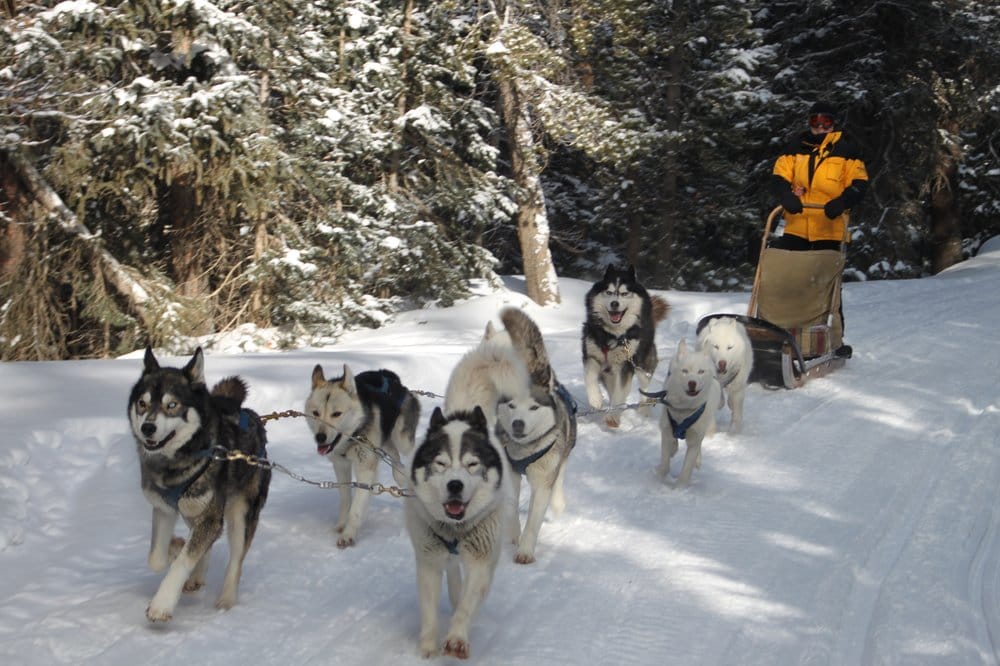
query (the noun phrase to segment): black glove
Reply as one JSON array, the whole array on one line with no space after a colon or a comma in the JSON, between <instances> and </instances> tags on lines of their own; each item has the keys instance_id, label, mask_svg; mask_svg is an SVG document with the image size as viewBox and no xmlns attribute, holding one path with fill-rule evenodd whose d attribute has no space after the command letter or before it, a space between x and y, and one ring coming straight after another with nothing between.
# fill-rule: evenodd
<instances>
[{"instance_id":1,"label":"black glove","mask_svg":"<svg viewBox=\"0 0 1000 666\"><path fill-rule=\"evenodd\" d=\"M780 204L788 213L795 214L801 213L803 210L803 205L801 199L797 196L789 189L782 191L780 198Z\"/></svg>"},{"instance_id":2,"label":"black glove","mask_svg":"<svg viewBox=\"0 0 1000 666\"><path fill-rule=\"evenodd\" d=\"M843 214L846 209L846 205L841 196L831 200L824 205L824 212L827 218L832 220Z\"/></svg>"}]
</instances>

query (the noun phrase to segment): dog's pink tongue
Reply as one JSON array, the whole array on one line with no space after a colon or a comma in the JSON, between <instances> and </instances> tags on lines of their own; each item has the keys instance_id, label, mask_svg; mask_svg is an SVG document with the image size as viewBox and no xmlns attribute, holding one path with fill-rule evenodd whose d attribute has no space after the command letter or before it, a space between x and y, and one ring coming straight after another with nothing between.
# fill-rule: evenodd
<instances>
[{"instance_id":1,"label":"dog's pink tongue","mask_svg":"<svg viewBox=\"0 0 1000 666\"><path fill-rule=\"evenodd\" d=\"M619 312L613 312L609 313L610 320L614 323L620 323L624 314L624 310Z\"/></svg>"},{"instance_id":2,"label":"dog's pink tongue","mask_svg":"<svg viewBox=\"0 0 1000 666\"><path fill-rule=\"evenodd\" d=\"M460 516L464 513L465 505L461 501L453 500L444 504L444 507L449 516L455 517L456 516Z\"/></svg>"}]
</instances>

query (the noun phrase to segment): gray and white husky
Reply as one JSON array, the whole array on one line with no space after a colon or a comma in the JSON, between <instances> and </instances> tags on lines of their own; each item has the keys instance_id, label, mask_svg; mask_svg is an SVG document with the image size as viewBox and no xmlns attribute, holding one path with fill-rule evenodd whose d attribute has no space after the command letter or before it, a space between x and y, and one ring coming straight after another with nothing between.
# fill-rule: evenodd
<instances>
[{"instance_id":1,"label":"gray and white husky","mask_svg":"<svg viewBox=\"0 0 1000 666\"><path fill-rule=\"evenodd\" d=\"M522 564L534 563L538 536L546 511L550 506L557 515L565 508L565 501L563 485L567 460L576 441L576 405L566 389L559 383L551 366L541 333L534 321L519 308L510 307L503 309L500 316L513 347L524 359L531 378L530 390L526 394L512 396L498 405L496 432L508 458L512 471L512 494L515 508L511 525L511 539L517 546L515 561ZM531 491L527 520L522 532L516 506L519 499L522 475L526 475Z\"/></svg>"},{"instance_id":2,"label":"gray and white husky","mask_svg":"<svg viewBox=\"0 0 1000 666\"><path fill-rule=\"evenodd\" d=\"M229 609L236 603L243 562L254 536L260 514L268 494L271 470L239 460L225 460L226 452L238 452L247 456L265 456L266 434L259 415L241 406L247 394L246 384L238 377L224 378L210 392L205 383L203 351L199 347L184 368L161 367L150 348L146 349L142 374L131 390L127 412L138 453L143 494L152 506L152 533L148 564L154 572L170 567L145 612L150 622L169 621L183 591L192 592L204 585L210 550L225 526L229 545L229 559L216 608ZM187 540L174 536L174 527L180 515L191 530Z\"/></svg>"},{"instance_id":3,"label":"gray and white husky","mask_svg":"<svg viewBox=\"0 0 1000 666\"><path fill-rule=\"evenodd\" d=\"M724 404L721 387L716 377L714 364L709 354L699 348L688 350L685 339L680 339L675 356L671 361L661 398L663 409L660 420L661 440L661 460L657 470L658 475L666 477L669 473L671 460L678 450L678 440L684 439L686 450L682 469L677 478L676 487L688 486L694 468L701 466L701 451L703 439L715 433L715 413Z\"/></svg>"},{"instance_id":4,"label":"gray and white husky","mask_svg":"<svg viewBox=\"0 0 1000 666\"><path fill-rule=\"evenodd\" d=\"M446 416L438 406L432 414L425 439L415 450L410 468L411 486L415 495L405 501L405 523L414 549L421 622L418 652L426 658L439 652L438 611L443 575L447 573L447 585L453 612L443 646L446 655L464 659L470 655L469 626L489 591L501 550L504 528L509 518L509 473L502 453L493 440L483 408L477 405L470 411L459 411Z\"/></svg>"},{"instance_id":5,"label":"gray and white husky","mask_svg":"<svg viewBox=\"0 0 1000 666\"><path fill-rule=\"evenodd\" d=\"M332 462L339 487L339 514L335 528L339 535L336 546L343 548L354 546L372 493L361 487L351 494L352 471L358 483L372 486L378 479L379 450L387 453L393 462L393 476L400 486L406 486L405 470L400 455L407 455L413 450L420 411L420 402L393 371L384 369L362 372L355 375L345 363L342 376L327 380L321 365L317 364L312 372L311 389L305 405L308 424L313 434L318 453Z\"/></svg>"},{"instance_id":6,"label":"gray and white husky","mask_svg":"<svg viewBox=\"0 0 1000 666\"><path fill-rule=\"evenodd\" d=\"M603 401L600 386L607 391L612 408L625 404L632 385L633 377L637 377L640 390L647 389L658 362L657 352L654 342L656 324L667 317L670 307L666 300L658 296L651 296L636 278L634 267L622 270L614 266L608 266L602 279L594 284L585 297L586 320L582 332L582 347L585 385L590 406L595 409L601 408ZM604 419L610 428L619 426L619 412L611 411ZM649 408L643 407L642 413L648 416Z\"/></svg>"}]
</instances>

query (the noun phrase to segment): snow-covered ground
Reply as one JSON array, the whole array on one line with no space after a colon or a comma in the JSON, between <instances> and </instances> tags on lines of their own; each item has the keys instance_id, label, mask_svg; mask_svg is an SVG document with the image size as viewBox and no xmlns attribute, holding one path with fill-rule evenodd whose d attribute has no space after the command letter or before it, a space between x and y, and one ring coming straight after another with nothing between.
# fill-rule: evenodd
<instances>
[{"instance_id":1,"label":"snow-covered ground","mask_svg":"<svg viewBox=\"0 0 1000 666\"><path fill-rule=\"evenodd\" d=\"M471 633L473 664L574 664L997 664L1000 631L1000 244L973 259L931 279L846 284L847 339L856 351L846 368L792 392L750 388L743 434L725 434L728 410L718 417L724 432L708 440L691 488L673 491L652 474L660 453L656 421L629 411L619 431L607 430L598 415L583 415L566 479L567 511L543 524L535 565L515 565L509 546ZM150 625L143 613L162 576L146 569L151 512L139 490L137 459L125 417L127 393L141 371L140 353L116 361L0 363L0 664L415 664L419 619L412 550L402 523L402 498L376 496L356 547L338 551L332 530L338 495L275 472L269 500L246 563L239 604L227 613L213 609L227 552L223 540L217 545L206 588L182 599L170 624ZM348 334L335 346L284 353L240 353L232 348L213 349L205 360L209 382L239 372L251 385L249 405L261 412L303 408L312 367L393 368L411 388L442 394L450 370L504 304L522 305L540 323L560 378L586 409L578 342L587 283L562 280L563 306L541 309L527 302L515 278L507 291L480 295L449 309L407 312L383 329ZM660 356L668 359L681 336L693 342L695 322L706 313L744 311L747 295L660 292L674 305L658 332ZM333 480L331 465L318 457L303 420L287 418L268 423L270 458L314 481ZM422 398L421 435L436 398Z\"/></svg>"}]
</instances>

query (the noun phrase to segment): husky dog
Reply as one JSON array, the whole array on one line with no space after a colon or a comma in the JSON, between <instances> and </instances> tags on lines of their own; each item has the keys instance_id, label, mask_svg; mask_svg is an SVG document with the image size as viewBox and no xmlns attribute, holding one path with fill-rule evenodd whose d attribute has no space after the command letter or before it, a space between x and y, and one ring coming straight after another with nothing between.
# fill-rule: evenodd
<instances>
[{"instance_id":1,"label":"husky dog","mask_svg":"<svg viewBox=\"0 0 1000 666\"><path fill-rule=\"evenodd\" d=\"M535 561L534 553L542 521L549 506L558 514L565 508L563 485L566 463L576 440L576 405L566 389L559 383L550 364L541 333L534 321L519 308L507 307L501 313L501 319L514 347L526 362L531 378L530 390L527 394L513 397L499 404L497 433L513 472L511 477L514 506L511 537L517 548L515 559L516 563L527 564ZM516 507L520 493L521 475L527 476L531 491L527 521L522 533Z\"/></svg>"},{"instance_id":2,"label":"husky dog","mask_svg":"<svg viewBox=\"0 0 1000 666\"><path fill-rule=\"evenodd\" d=\"M606 389L612 408L624 404L631 389L633 376L638 369L638 386L643 390L648 387L658 362L654 339L656 324L666 318L670 308L666 300L657 296L650 296L636 278L634 267L630 266L624 271L609 265L603 278L592 286L585 298L586 318L582 334L582 346L585 383L589 405L597 410L604 404L600 386ZM619 422L618 413L609 413L604 420L609 427L617 427ZM644 415L648 415L649 407L642 409Z\"/></svg>"},{"instance_id":3,"label":"husky dog","mask_svg":"<svg viewBox=\"0 0 1000 666\"><path fill-rule=\"evenodd\" d=\"M487 323L483 338L477 346L465 354L453 370L446 388L444 402L444 413L449 414L461 411L471 412L475 406L481 407L489 425L492 434L496 423L497 404L515 397L526 397L529 391L531 379L525 362L512 345L509 334L505 331L497 331L491 323Z\"/></svg>"},{"instance_id":4,"label":"husky dog","mask_svg":"<svg viewBox=\"0 0 1000 666\"><path fill-rule=\"evenodd\" d=\"M340 501L336 530L339 534L337 547L346 548L354 545L370 499L369 490L358 489L352 498L350 486L353 471L359 483L370 486L378 480L379 449L385 451L394 460L393 475L400 487L406 484L401 458L413 450L420 407L417 397L404 386L396 374L386 369L362 372L355 376L345 363L342 376L327 380L320 364L313 368L311 390L305 405L309 427L313 433L319 455L326 456L332 463L339 485Z\"/></svg>"},{"instance_id":5,"label":"husky dog","mask_svg":"<svg viewBox=\"0 0 1000 666\"><path fill-rule=\"evenodd\" d=\"M266 433L258 414L241 406L248 389L240 377L224 378L209 392L205 383L203 354L200 346L183 369L161 367L151 349L147 346L142 374L129 395L128 415L138 452L143 493L152 506L152 533L148 564L154 572L170 567L145 613L150 622L169 621L182 592L195 591L204 585L210 550L226 525L229 554L222 590L215 607L228 610L236 603L243 562L252 541L268 493L271 469L236 460L219 459L216 454L239 452L248 456L265 456ZM179 514L191 530L187 541L172 534Z\"/></svg>"},{"instance_id":6,"label":"husky dog","mask_svg":"<svg viewBox=\"0 0 1000 666\"><path fill-rule=\"evenodd\" d=\"M419 652L425 658L438 653L438 610L443 573L447 572L447 585L453 613L443 647L445 655L465 659L470 654L469 625L490 588L501 549L501 541L510 503L508 475L502 452L493 442L487 418L482 408L477 405L470 411L456 412L446 417L438 406L432 413L426 438L415 450L410 469L410 479L415 496L407 499L405 505L405 521L415 554L421 622Z\"/></svg>"},{"instance_id":7,"label":"husky dog","mask_svg":"<svg viewBox=\"0 0 1000 666\"><path fill-rule=\"evenodd\" d=\"M731 413L730 432L739 432L742 426L744 400L749 378L753 364L753 349L744 324L731 317L718 317L709 320L699 333L698 340L700 347L710 355L715 365L717 376L728 399L728 403Z\"/></svg>"},{"instance_id":8,"label":"husky dog","mask_svg":"<svg viewBox=\"0 0 1000 666\"><path fill-rule=\"evenodd\" d=\"M722 389L716 377L714 364L708 353L699 349L688 350L685 340L681 338L675 355L672 360L662 395L663 409L660 420L661 440L661 461L656 471L661 476L669 475L671 459L678 452L678 440L685 439L686 449L683 467L677 478L677 486L684 487L689 484L693 469L701 465L701 445L704 438L715 433L715 413L723 405Z\"/></svg>"}]
</instances>

